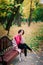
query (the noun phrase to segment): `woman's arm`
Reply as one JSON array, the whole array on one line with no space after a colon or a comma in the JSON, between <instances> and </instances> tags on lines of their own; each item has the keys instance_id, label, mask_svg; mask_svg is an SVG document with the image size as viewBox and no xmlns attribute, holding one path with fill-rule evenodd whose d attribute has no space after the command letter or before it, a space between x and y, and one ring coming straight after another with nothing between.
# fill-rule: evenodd
<instances>
[{"instance_id":1,"label":"woman's arm","mask_svg":"<svg viewBox=\"0 0 43 65\"><path fill-rule=\"evenodd\" d=\"M20 44L21 42L22 44L25 43L24 37L22 37L21 40Z\"/></svg>"},{"instance_id":2,"label":"woman's arm","mask_svg":"<svg viewBox=\"0 0 43 65\"><path fill-rule=\"evenodd\" d=\"M12 42L13 48L18 48L17 44L14 38L13 38Z\"/></svg>"}]
</instances>

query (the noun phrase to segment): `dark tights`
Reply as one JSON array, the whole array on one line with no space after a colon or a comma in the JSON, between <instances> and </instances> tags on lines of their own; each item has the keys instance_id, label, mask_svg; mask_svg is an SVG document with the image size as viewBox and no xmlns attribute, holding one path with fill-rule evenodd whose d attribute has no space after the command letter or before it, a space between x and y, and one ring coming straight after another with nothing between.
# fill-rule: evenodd
<instances>
[{"instance_id":1,"label":"dark tights","mask_svg":"<svg viewBox=\"0 0 43 65\"><path fill-rule=\"evenodd\" d=\"M31 51L33 50L28 46L28 45L24 43L22 45L21 42L18 46L18 48L23 49L24 49L24 55L27 56L27 49Z\"/></svg>"}]
</instances>

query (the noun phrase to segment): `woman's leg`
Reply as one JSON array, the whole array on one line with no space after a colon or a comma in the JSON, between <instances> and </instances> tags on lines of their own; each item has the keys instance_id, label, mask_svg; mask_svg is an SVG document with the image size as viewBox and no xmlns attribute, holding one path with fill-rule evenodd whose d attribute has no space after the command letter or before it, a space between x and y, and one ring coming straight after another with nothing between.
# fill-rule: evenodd
<instances>
[{"instance_id":1,"label":"woman's leg","mask_svg":"<svg viewBox=\"0 0 43 65\"><path fill-rule=\"evenodd\" d=\"M24 48L24 52L25 58L27 55L27 50L28 49Z\"/></svg>"},{"instance_id":2,"label":"woman's leg","mask_svg":"<svg viewBox=\"0 0 43 65\"><path fill-rule=\"evenodd\" d=\"M21 58L21 53L19 53L19 61L23 60Z\"/></svg>"},{"instance_id":3,"label":"woman's leg","mask_svg":"<svg viewBox=\"0 0 43 65\"><path fill-rule=\"evenodd\" d=\"M23 45L25 48L30 50L31 52L32 50L28 45L24 43Z\"/></svg>"},{"instance_id":4,"label":"woman's leg","mask_svg":"<svg viewBox=\"0 0 43 65\"><path fill-rule=\"evenodd\" d=\"M24 49L24 55L27 56L27 49L26 45L22 44L20 44L19 43L18 48L23 49Z\"/></svg>"},{"instance_id":5,"label":"woman's leg","mask_svg":"<svg viewBox=\"0 0 43 65\"><path fill-rule=\"evenodd\" d=\"M18 47L18 48L23 49L24 49L24 45L23 44L19 44Z\"/></svg>"}]
</instances>

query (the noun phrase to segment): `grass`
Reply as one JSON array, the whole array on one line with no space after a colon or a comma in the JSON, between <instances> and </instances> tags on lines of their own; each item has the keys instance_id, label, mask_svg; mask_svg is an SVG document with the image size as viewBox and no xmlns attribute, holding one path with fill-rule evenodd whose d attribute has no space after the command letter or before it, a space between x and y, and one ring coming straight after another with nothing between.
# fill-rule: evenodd
<instances>
[{"instance_id":1,"label":"grass","mask_svg":"<svg viewBox=\"0 0 43 65\"><path fill-rule=\"evenodd\" d=\"M27 23L22 23L21 27L16 26L18 25L13 25L10 29L9 38L11 38L11 39L16 35L18 30L20 29L24 29L25 33L24 35L25 41L27 44L28 45L35 50L38 50L40 46L39 46L41 42L43 39L43 22L39 22L37 23L33 22L33 24L32 22L30 27L28 27ZM6 35L7 34L7 30L6 32L2 26L0 26L0 36ZM43 45L43 42L42 43Z\"/></svg>"}]
</instances>

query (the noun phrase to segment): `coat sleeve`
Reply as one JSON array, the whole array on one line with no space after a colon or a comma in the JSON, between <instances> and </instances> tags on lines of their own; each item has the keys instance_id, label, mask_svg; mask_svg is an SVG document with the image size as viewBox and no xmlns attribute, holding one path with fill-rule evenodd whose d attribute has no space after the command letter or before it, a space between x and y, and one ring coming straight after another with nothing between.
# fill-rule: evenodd
<instances>
[{"instance_id":1,"label":"coat sleeve","mask_svg":"<svg viewBox=\"0 0 43 65\"><path fill-rule=\"evenodd\" d=\"M13 47L17 46L17 44L14 38L13 37L12 43Z\"/></svg>"},{"instance_id":2,"label":"coat sleeve","mask_svg":"<svg viewBox=\"0 0 43 65\"><path fill-rule=\"evenodd\" d=\"M22 45L25 41L25 40L22 36L21 41Z\"/></svg>"},{"instance_id":3,"label":"coat sleeve","mask_svg":"<svg viewBox=\"0 0 43 65\"><path fill-rule=\"evenodd\" d=\"M12 42L13 48L13 50L17 50L20 54L21 53L21 49L19 49L16 42L14 38L13 38Z\"/></svg>"}]
</instances>

